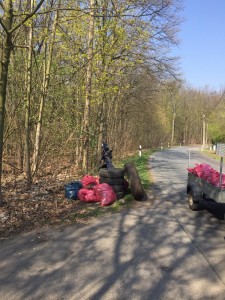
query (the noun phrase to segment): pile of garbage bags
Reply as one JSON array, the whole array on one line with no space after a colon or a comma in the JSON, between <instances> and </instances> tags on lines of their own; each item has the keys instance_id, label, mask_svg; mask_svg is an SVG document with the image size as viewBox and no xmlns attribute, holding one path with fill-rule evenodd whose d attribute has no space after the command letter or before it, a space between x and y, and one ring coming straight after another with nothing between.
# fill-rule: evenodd
<instances>
[{"instance_id":1,"label":"pile of garbage bags","mask_svg":"<svg viewBox=\"0 0 225 300\"><path fill-rule=\"evenodd\" d=\"M194 175L201 178L205 180L211 184L216 186L220 186L220 173L216 170L212 168L209 164L195 164L197 165L193 168L188 168L187 170ZM222 178L221 187L225 188L225 174L222 174Z\"/></svg>"},{"instance_id":2,"label":"pile of garbage bags","mask_svg":"<svg viewBox=\"0 0 225 300\"><path fill-rule=\"evenodd\" d=\"M80 181L76 181L69 183L71 184L66 185L65 191L65 195L67 199L71 199L75 200L78 199L83 202L94 203L95 203L99 202L101 206L106 206L110 205L116 201L117 200L117 196L113 189L109 184L105 183L99 183L99 179L100 178L89 175L85 175Z\"/></svg>"}]
</instances>

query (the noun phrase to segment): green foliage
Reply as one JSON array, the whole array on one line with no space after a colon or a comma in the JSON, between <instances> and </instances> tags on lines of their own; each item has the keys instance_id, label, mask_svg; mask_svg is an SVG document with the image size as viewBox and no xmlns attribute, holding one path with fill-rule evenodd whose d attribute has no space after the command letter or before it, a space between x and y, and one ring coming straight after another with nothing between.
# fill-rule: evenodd
<instances>
[{"instance_id":1,"label":"green foliage","mask_svg":"<svg viewBox=\"0 0 225 300\"><path fill-rule=\"evenodd\" d=\"M134 164L137 169L139 175L144 188L147 189L149 189L151 182L148 163L150 155L152 155L154 151L155 150L151 149L149 150L144 150L143 149L142 154L141 158L139 155L139 151L138 151L134 154L131 156L123 158L122 160L118 162L118 166L123 167L124 164L131 162Z\"/></svg>"},{"instance_id":2,"label":"green foliage","mask_svg":"<svg viewBox=\"0 0 225 300\"><path fill-rule=\"evenodd\" d=\"M97 163L97 147L101 138L101 125L103 125L108 142L115 150L115 156L134 150L139 139L145 140L146 148L157 144L162 139L169 134L167 115L159 102L159 92L165 88L160 86L160 78L165 74L165 70L172 73L172 68L165 63L166 57L159 49L165 48L165 43L169 48L169 43L159 36L159 31L171 39L175 33L173 26L175 18L174 14L170 15L171 10L177 1L173 0L167 7L156 4L138 1L129 6L127 2L121 1L96 1L96 8L95 29L93 44L91 98L90 102L89 151L89 158L93 168ZM45 2L42 11L46 10L46 14L38 14L32 17L34 28L31 102L30 135L31 153L34 149L34 145L40 102L44 93L45 100L44 115L42 121L41 144L40 149L41 173L55 165L59 166L62 160L74 161L78 166L83 154L82 128L86 88L86 81L88 38L88 33L90 16L86 11L90 1L84 2L68 0L62 3L62 7L72 8L68 10L59 9L50 71L48 88L43 93L43 77L50 54L54 20L59 1ZM25 81L25 75L23 71L27 60L27 47L19 48L15 47L11 61L8 91L7 114L7 139L8 149L17 149L20 144L24 144L21 132L24 132L24 113L23 100ZM29 19L14 36L15 45L27 46ZM15 22L19 21L21 15L27 8L25 2L16 0L13 2L16 13ZM151 19L141 17L141 12L151 15ZM143 176L143 182L148 181ZM170 32L165 31L170 27Z\"/></svg>"},{"instance_id":3,"label":"green foliage","mask_svg":"<svg viewBox=\"0 0 225 300\"><path fill-rule=\"evenodd\" d=\"M210 114L208 129L209 133L209 138L210 138L212 143L214 144L223 142L224 144L225 140L225 107L223 103L222 103L212 111L212 114Z\"/></svg>"},{"instance_id":4,"label":"green foliage","mask_svg":"<svg viewBox=\"0 0 225 300\"><path fill-rule=\"evenodd\" d=\"M209 126L209 132L211 139L212 144L223 143L225 142L225 132L222 127L221 129L221 124L218 124L214 123Z\"/></svg>"}]
</instances>

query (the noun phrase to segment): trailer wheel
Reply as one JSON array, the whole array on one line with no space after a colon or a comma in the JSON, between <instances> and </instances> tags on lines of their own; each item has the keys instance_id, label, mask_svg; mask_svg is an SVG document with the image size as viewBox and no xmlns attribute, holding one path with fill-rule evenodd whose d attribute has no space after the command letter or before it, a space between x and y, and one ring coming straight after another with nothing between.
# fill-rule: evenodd
<instances>
[{"instance_id":1,"label":"trailer wheel","mask_svg":"<svg viewBox=\"0 0 225 300\"><path fill-rule=\"evenodd\" d=\"M200 210L200 205L199 201L195 199L195 196L193 190L191 189L188 194L188 201L189 207L192 211L196 211Z\"/></svg>"}]
</instances>

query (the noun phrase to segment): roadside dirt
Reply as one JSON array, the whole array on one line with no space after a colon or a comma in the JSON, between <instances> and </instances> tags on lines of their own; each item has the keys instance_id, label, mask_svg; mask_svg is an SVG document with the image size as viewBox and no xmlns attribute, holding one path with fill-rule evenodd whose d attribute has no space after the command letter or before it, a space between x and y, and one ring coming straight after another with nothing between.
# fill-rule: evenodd
<instances>
[{"instance_id":1,"label":"roadside dirt","mask_svg":"<svg viewBox=\"0 0 225 300\"><path fill-rule=\"evenodd\" d=\"M8 183L4 185L3 189L4 197L4 205L0 209L0 239L7 239L21 233L30 231L34 229L38 229L53 226L64 226L70 224L79 224L89 222L95 218L98 218L104 215L118 212L131 206L135 205L135 201L129 200L127 204L123 201L119 201L114 205L107 207L101 207L99 203L84 203L78 200L67 200L65 197L65 181L54 181L50 178L45 178L33 184L31 188L27 189L24 179L14 184Z\"/></svg>"}]
</instances>

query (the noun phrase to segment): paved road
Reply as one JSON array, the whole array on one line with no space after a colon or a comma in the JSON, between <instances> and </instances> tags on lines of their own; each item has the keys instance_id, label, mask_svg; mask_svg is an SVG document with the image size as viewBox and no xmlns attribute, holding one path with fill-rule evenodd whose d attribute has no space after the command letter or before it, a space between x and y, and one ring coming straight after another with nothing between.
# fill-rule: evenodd
<instances>
[{"instance_id":1,"label":"paved road","mask_svg":"<svg viewBox=\"0 0 225 300\"><path fill-rule=\"evenodd\" d=\"M34 232L9 241L0 242L0 300L21 299L105 299L136 299L140 300L157 299L225 299L224 248L225 244L224 221L218 219L216 215L206 210L195 212L190 211L187 204L185 191L187 174L186 170L188 158L186 148L178 148L156 153L150 160L149 167L155 182L152 192L147 202L139 202L137 207L126 212L101 219L91 224L83 226L72 226L58 230L50 230L43 232ZM193 162L202 159L200 155L193 154Z\"/></svg>"}]
</instances>

